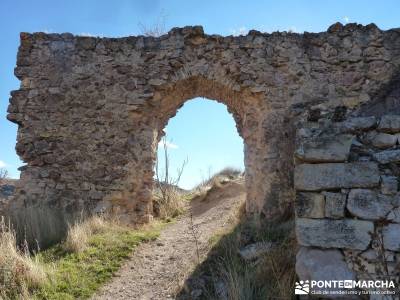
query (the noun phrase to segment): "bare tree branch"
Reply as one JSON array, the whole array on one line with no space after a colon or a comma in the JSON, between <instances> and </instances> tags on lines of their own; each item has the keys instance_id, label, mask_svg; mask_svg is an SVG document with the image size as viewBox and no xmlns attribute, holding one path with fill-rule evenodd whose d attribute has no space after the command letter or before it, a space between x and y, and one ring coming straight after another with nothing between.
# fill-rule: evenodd
<instances>
[{"instance_id":1,"label":"bare tree branch","mask_svg":"<svg viewBox=\"0 0 400 300\"><path fill-rule=\"evenodd\" d=\"M161 11L160 15L157 17L156 21L153 25L149 26L144 25L143 23L139 22L138 25L139 28L141 33L146 36L158 37L163 35L167 33L166 30L166 22L167 16L164 11Z\"/></svg>"},{"instance_id":2,"label":"bare tree branch","mask_svg":"<svg viewBox=\"0 0 400 300\"><path fill-rule=\"evenodd\" d=\"M8 175L8 171L4 168L0 168L0 184L3 184L5 180L6 178L7 180L9 173Z\"/></svg>"},{"instance_id":3,"label":"bare tree branch","mask_svg":"<svg viewBox=\"0 0 400 300\"><path fill-rule=\"evenodd\" d=\"M188 160L187 158L183 161L182 165L177 169L177 173L175 177L170 175L170 159L168 147L167 137L165 135L161 140L161 144L163 148L162 153L164 161L164 169L160 171L160 166L159 157L157 157L155 166L155 170L156 184L159 195L155 199L158 206L159 212L160 214L168 214L168 210L175 211L179 204L180 192L178 186L184 169L187 164ZM159 211L163 210L163 213Z\"/></svg>"}]
</instances>

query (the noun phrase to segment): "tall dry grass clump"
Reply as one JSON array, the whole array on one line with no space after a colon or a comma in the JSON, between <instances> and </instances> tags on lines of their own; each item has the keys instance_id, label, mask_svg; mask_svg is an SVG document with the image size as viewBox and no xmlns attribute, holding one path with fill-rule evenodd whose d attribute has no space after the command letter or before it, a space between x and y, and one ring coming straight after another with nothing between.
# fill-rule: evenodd
<instances>
[{"instance_id":1,"label":"tall dry grass clump","mask_svg":"<svg viewBox=\"0 0 400 300\"><path fill-rule=\"evenodd\" d=\"M100 233L117 225L115 220L107 219L103 216L97 216L92 216L84 220L79 221L70 226L68 230L66 239L63 245L64 249L68 252L74 253L81 252L88 248L90 238L92 235Z\"/></svg>"},{"instance_id":2,"label":"tall dry grass clump","mask_svg":"<svg viewBox=\"0 0 400 300\"><path fill-rule=\"evenodd\" d=\"M161 140L160 143L164 151L159 154L163 156L163 167L161 171L158 158L157 159L155 167L155 174L156 178L155 183L155 190L153 191L154 205L154 214L161 219L173 218L181 214L185 209L185 198L184 191L178 187L183 171L188 162L188 158L184 160L181 166L177 169L176 176L171 176L170 163L170 159L167 139L165 135Z\"/></svg>"},{"instance_id":3,"label":"tall dry grass clump","mask_svg":"<svg viewBox=\"0 0 400 300\"><path fill-rule=\"evenodd\" d=\"M164 220L165 219L172 218L176 217L184 212L186 207L185 204L185 198L183 192L178 188L174 186L170 186L164 187L162 191L158 190L153 193L155 213L157 217Z\"/></svg>"},{"instance_id":4,"label":"tall dry grass clump","mask_svg":"<svg viewBox=\"0 0 400 300\"><path fill-rule=\"evenodd\" d=\"M15 232L7 226L3 217L0 221L0 299L29 299L29 291L44 285L47 280L47 276L44 267L37 258L31 256L27 248L21 249L17 248Z\"/></svg>"}]
</instances>

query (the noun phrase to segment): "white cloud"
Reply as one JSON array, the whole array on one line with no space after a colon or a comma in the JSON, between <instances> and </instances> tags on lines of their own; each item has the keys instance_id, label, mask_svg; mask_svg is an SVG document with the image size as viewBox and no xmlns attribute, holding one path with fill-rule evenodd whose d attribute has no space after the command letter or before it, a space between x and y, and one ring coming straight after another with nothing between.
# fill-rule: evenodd
<instances>
[{"instance_id":1,"label":"white cloud","mask_svg":"<svg viewBox=\"0 0 400 300\"><path fill-rule=\"evenodd\" d=\"M343 20L345 23L349 23L350 20L348 16L345 16L344 15Z\"/></svg>"},{"instance_id":2,"label":"white cloud","mask_svg":"<svg viewBox=\"0 0 400 300\"><path fill-rule=\"evenodd\" d=\"M245 27L243 26L237 29L231 29L230 31L233 36L247 35L247 34L249 30Z\"/></svg>"},{"instance_id":3,"label":"white cloud","mask_svg":"<svg viewBox=\"0 0 400 300\"><path fill-rule=\"evenodd\" d=\"M0 168L3 168L7 166L7 164L5 162L0 160Z\"/></svg>"},{"instance_id":4,"label":"white cloud","mask_svg":"<svg viewBox=\"0 0 400 300\"><path fill-rule=\"evenodd\" d=\"M167 148L172 149L177 149L179 148L178 145L175 144L171 142L167 141L166 140L165 144ZM163 141L160 141L158 145L159 147L163 148L164 146Z\"/></svg>"}]
</instances>

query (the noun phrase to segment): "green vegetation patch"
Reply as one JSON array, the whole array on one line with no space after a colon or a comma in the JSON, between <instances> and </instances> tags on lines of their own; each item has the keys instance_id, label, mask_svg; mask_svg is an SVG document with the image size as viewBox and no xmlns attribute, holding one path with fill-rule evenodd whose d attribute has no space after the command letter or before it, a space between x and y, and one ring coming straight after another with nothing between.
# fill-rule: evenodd
<instances>
[{"instance_id":1,"label":"green vegetation patch","mask_svg":"<svg viewBox=\"0 0 400 300\"><path fill-rule=\"evenodd\" d=\"M86 299L93 295L96 290L109 280L127 258L131 255L133 250L141 243L153 240L158 237L162 224L154 226L151 230L132 230L121 227L114 227L104 232L93 235L90 239L88 248L80 253L68 253L64 250L62 245L58 245L40 253L40 258L51 270L49 275L50 281L33 293L34 299L49 299L54 300L61 299L65 300L70 299Z\"/></svg>"}]
</instances>

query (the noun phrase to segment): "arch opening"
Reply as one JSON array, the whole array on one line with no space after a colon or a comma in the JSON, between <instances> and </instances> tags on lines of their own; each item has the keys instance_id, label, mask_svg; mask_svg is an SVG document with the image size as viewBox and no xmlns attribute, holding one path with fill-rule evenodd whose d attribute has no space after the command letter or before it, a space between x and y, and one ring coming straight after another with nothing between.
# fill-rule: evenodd
<instances>
[{"instance_id":1,"label":"arch opening","mask_svg":"<svg viewBox=\"0 0 400 300\"><path fill-rule=\"evenodd\" d=\"M244 146L243 157L245 172L246 202L246 214L251 215L262 215L268 218L278 215L287 207L286 203L280 199L286 196L283 186L290 185L289 171L286 165L281 168L282 156L291 156L284 151L285 143L282 139L286 131L281 130L279 135L275 134L275 129L281 128L285 129L286 124L282 115L286 111L279 111L269 106L263 93L255 93L245 88L237 89L234 83L228 79L220 80L209 79L202 76L195 76L189 75L178 80L172 80L170 84L156 86L149 104L149 113L145 118L147 139L152 141L151 146L145 150L150 156L151 165L147 164L145 176L142 181L145 185L148 194L153 192L154 165L156 164L158 143L164 135L164 129L170 119L174 117L179 109L189 100L198 97L203 97L225 104L228 111L233 116L238 134L242 137ZM148 212L152 211L151 203L151 197L147 197L146 207Z\"/></svg>"},{"instance_id":2,"label":"arch opening","mask_svg":"<svg viewBox=\"0 0 400 300\"><path fill-rule=\"evenodd\" d=\"M260 110L255 108L261 101L248 91L235 91L234 85L228 81L223 84L214 80L210 80L200 76L191 76L184 79L179 80L170 85L159 87L155 93L152 101L153 105L152 116L152 126L155 128L152 154L153 166L156 166L158 145L165 135L164 129L168 127L169 121L174 119L180 109L190 103L192 99L201 98L206 99L214 105L221 105L219 110L225 110L225 114L230 120L231 128L230 133L234 133L243 143L242 150L243 156L238 160L244 162L238 166L246 173L245 185L251 200L246 202L246 212L258 212L261 206L256 201L261 202L252 185L254 185L257 171L252 171L256 165L256 156L254 152L259 139L258 128L259 123L253 121L260 118L252 116L260 114ZM203 177L208 176L208 166L202 166ZM217 172L219 168L223 168L221 164L214 166L212 171ZM207 122L207 117L205 116L203 121ZM167 129L167 137L170 136ZM198 171L200 178L202 173ZM153 167L153 178L155 174Z\"/></svg>"},{"instance_id":3,"label":"arch opening","mask_svg":"<svg viewBox=\"0 0 400 300\"><path fill-rule=\"evenodd\" d=\"M166 214L160 212L160 196L167 198L165 193L170 192L169 187L175 192L186 194L185 199L189 198L204 188L210 188L212 180L222 180L227 181L241 178L241 184L244 191L244 143L238 132L238 126L231 113L228 112L226 105L206 98L197 97L184 102L167 122L166 126L161 130L157 140L158 144L154 170L153 211L154 215ZM175 200L171 198L163 200Z\"/></svg>"},{"instance_id":4,"label":"arch opening","mask_svg":"<svg viewBox=\"0 0 400 300\"><path fill-rule=\"evenodd\" d=\"M167 147L170 151L171 167L176 169L187 156L190 163L182 175L180 184L182 188L189 189L200 183L203 177L207 176L209 171L214 172L225 167L229 167L244 170L243 156L243 139L239 136L236 123L232 116L227 110L226 105L206 98L201 98L197 97L189 100L180 108L175 116L169 120L163 131L164 137L159 137L158 148L158 160L163 166L163 143L162 138L166 139ZM199 174L196 175L196 169Z\"/></svg>"}]
</instances>

